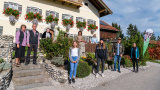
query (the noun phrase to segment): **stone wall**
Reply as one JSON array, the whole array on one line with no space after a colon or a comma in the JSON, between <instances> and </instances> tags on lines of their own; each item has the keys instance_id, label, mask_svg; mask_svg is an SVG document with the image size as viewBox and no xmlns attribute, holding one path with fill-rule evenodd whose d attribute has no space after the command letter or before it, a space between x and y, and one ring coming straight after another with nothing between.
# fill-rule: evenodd
<instances>
[{"instance_id":1,"label":"stone wall","mask_svg":"<svg viewBox=\"0 0 160 90\"><path fill-rule=\"evenodd\" d=\"M0 35L0 58L4 59L6 62L8 56L8 60L11 60L11 56L13 49L13 41L14 37L12 36L4 35Z\"/></svg>"}]
</instances>

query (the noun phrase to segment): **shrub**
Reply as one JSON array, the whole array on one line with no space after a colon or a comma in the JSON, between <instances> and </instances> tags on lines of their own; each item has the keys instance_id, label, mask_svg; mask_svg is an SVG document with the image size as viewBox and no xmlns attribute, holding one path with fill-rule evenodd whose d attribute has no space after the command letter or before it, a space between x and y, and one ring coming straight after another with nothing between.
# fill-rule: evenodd
<instances>
[{"instance_id":1,"label":"shrub","mask_svg":"<svg viewBox=\"0 0 160 90\"><path fill-rule=\"evenodd\" d=\"M57 24L59 20L58 18L53 16L54 15L50 15L46 17L46 22L49 23L53 22L54 20Z\"/></svg>"},{"instance_id":2,"label":"shrub","mask_svg":"<svg viewBox=\"0 0 160 90\"><path fill-rule=\"evenodd\" d=\"M0 59L0 63L3 63L4 61L1 57Z\"/></svg>"},{"instance_id":3,"label":"shrub","mask_svg":"<svg viewBox=\"0 0 160 90\"><path fill-rule=\"evenodd\" d=\"M35 13L35 14L32 12L30 12L26 14L25 20L28 19L28 20L32 20L36 18L38 20L42 20L42 15L38 14L40 13Z\"/></svg>"},{"instance_id":4,"label":"shrub","mask_svg":"<svg viewBox=\"0 0 160 90\"><path fill-rule=\"evenodd\" d=\"M78 21L77 24L77 28L82 28L80 27L86 28L86 22L84 22Z\"/></svg>"},{"instance_id":5,"label":"shrub","mask_svg":"<svg viewBox=\"0 0 160 90\"><path fill-rule=\"evenodd\" d=\"M133 64L132 63L131 59L126 58L122 57L121 62L123 65L124 63L126 67L132 67Z\"/></svg>"},{"instance_id":6,"label":"shrub","mask_svg":"<svg viewBox=\"0 0 160 90\"><path fill-rule=\"evenodd\" d=\"M90 75L91 71L91 66L89 66L87 62L83 61L80 60L78 65L77 72L77 77L79 78L83 78L89 75Z\"/></svg>"},{"instance_id":7,"label":"shrub","mask_svg":"<svg viewBox=\"0 0 160 90\"><path fill-rule=\"evenodd\" d=\"M15 10L11 8L6 8L8 9L4 9L3 14L8 15L12 15L16 17L17 19L19 16L20 12L17 10Z\"/></svg>"},{"instance_id":8,"label":"shrub","mask_svg":"<svg viewBox=\"0 0 160 90\"><path fill-rule=\"evenodd\" d=\"M71 19L64 19L62 22L62 23L64 26L71 25L72 28L74 24L74 21Z\"/></svg>"},{"instance_id":9,"label":"shrub","mask_svg":"<svg viewBox=\"0 0 160 90\"><path fill-rule=\"evenodd\" d=\"M96 30L99 29L97 28L99 27L93 24L89 24L88 27L88 32L90 30L94 30L92 29Z\"/></svg>"}]
</instances>

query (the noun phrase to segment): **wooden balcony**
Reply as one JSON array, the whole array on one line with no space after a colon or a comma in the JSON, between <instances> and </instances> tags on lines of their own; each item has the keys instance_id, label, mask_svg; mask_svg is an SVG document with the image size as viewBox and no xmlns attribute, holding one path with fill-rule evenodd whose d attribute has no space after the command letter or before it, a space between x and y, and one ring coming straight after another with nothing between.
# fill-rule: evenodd
<instances>
[{"instance_id":1,"label":"wooden balcony","mask_svg":"<svg viewBox=\"0 0 160 90\"><path fill-rule=\"evenodd\" d=\"M82 5L82 1L84 0L58 0L60 1L64 4L67 3L71 5L76 5L74 6L81 7Z\"/></svg>"}]
</instances>

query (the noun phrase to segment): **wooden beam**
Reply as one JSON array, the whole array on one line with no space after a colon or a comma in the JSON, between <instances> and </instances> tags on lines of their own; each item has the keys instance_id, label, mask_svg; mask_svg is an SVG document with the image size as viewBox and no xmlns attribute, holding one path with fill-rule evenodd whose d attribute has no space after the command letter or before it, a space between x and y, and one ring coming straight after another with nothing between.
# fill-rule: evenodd
<instances>
[{"instance_id":1,"label":"wooden beam","mask_svg":"<svg viewBox=\"0 0 160 90\"><path fill-rule=\"evenodd\" d=\"M98 12L101 13L107 10L105 9L103 9Z\"/></svg>"}]
</instances>

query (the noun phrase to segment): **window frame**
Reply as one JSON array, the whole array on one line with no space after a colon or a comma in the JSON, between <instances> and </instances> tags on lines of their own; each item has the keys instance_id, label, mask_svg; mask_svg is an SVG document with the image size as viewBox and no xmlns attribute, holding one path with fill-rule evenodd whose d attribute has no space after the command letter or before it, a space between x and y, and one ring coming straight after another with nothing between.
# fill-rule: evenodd
<instances>
[{"instance_id":1,"label":"window frame","mask_svg":"<svg viewBox=\"0 0 160 90\"><path fill-rule=\"evenodd\" d=\"M59 18L59 13L55 11L51 11L51 10L46 10L46 17L48 17L49 15L53 15L55 17ZM54 15L53 14L54 14Z\"/></svg>"},{"instance_id":2,"label":"window frame","mask_svg":"<svg viewBox=\"0 0 160 90\"><path fill-rule=\"evenodd\" d=\"M64 17L66 16L71 16L68 18L73 20L73 16L69 14L62 14L62 20L67 19L69 19Z\"/></svg>"},{"instance_id":3,"label":"window frame","mask_svg":"<svg viewBox=\"0 0 160 90\"><path fill-rule=\"evenodd\" d=\"M91 19L88 19L87 22L88 26L89 25L91 24L96 25L96 21Z\"/></svg>"}]
</instances>

